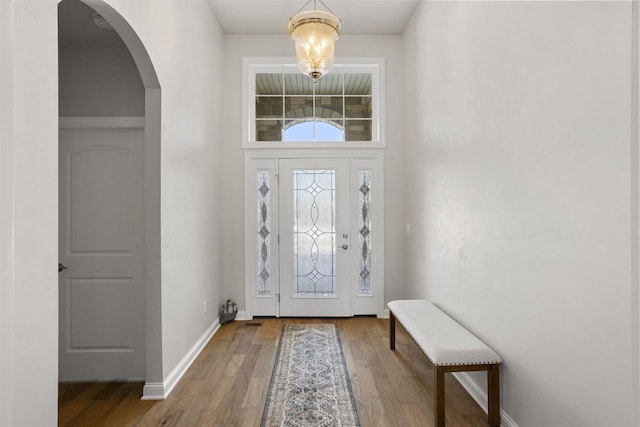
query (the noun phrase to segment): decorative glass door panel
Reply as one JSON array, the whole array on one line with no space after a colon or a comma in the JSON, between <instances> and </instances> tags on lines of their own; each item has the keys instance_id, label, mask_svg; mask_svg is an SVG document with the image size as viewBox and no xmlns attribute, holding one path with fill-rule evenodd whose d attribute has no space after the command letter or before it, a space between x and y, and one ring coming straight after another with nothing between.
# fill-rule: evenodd
<instances>
[{"instance_id":1,"label":"decorative glass door panel","mask_svg":"<svg viewBox=\"0 0 640 427\"><path fill-rule=\"evenodd\" d=\"M279 164L280 186L280 249L281 299L280 314L284 316L350 316L351 311L349 279L350 273L350 240L349 177L348 162L344 160L326 159L282 159Z\"/></svg>"},{"instance_id":2,"label":"decorative glass door panel","mask_svg":"<svg viewBox=\"0 0 640 427\"><path fill-rule=\"evenodd\" d=\"M336 267L335 192L335 170L307 170L293 169L293 251L294 282L293 290L294 296L315 297L336 296Z\"/></svg>"}]
</instances>

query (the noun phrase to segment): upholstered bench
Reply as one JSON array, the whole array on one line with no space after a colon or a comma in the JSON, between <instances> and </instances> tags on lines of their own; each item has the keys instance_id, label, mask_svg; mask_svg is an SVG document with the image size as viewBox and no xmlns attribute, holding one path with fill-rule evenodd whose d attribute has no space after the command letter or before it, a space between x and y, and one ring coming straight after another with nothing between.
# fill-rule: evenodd
<instances>
[{"instance_id":1,"label":"upholstered bench","mask_svg":"<svg viewBox=\"0 0 640 427\"><path fill-rule=\"evenodd\" d=\"M445 399L444 376L445 372L478 371L487 371L488 387L488 419L490 427L500 427L499 365L502 361L498 355L476 337L434 305L426 300L398 300L387 303L390 311L390 349L395 350L395 324L396 318L433 364L435 369L434 375L435 379L435 422L438 427L445 426Z\"/></svg>"}]
</instances>

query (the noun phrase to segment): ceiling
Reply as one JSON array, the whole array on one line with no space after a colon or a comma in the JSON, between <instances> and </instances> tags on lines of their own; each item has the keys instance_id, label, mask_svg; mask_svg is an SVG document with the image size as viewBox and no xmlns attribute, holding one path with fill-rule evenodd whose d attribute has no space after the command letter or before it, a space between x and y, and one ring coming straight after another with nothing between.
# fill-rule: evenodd
<instances>
[{"instance_id":1,"label":"ceiling","mask_svg":"<svg viewBox=\"0 0 640 427\"><path fill-rule=\"evenodd\" d=\"M287 34L288 18L296 14L305 4L305 0L207 0L225 34ZM402 34L417 5L422 0L326 0L325 4L344 21L341 34ZM116 32L98 28L93 21L94 10L79 0L64 0L59 5L59 41L64 44L74 43L99 44L123 43ZM308 10L314 6L311 2L303 9ZM318 9L322 9L321 2L317 2Z\"/></svg>"},{"instance_id":2,"label":"ceiling","mask_svg":"<svg viewBox=\"0 0 640 427\"><path fill-rule=\"evenodd\" d=\"M306 0L208 0L209 3L225 34L287 34L288 18L296 14L305 4ZM342 34L361 34L365 35L382 34L402 34L409 20L420 0L323 0L331 11L343 20ZM313 1L303 9L308 10L313 9ZM318 0L317 9L324 9Z\"/></svg>"},{"instance_id":3,"label":"ceiling","mask_svg":"<svg viewBox=\"0 0 640 427\"><path fill-rule=\"evenodd\" d=\"M305 0L207 0L225 34L287 34L288 19L300 10L305 4ZM363 35L384 34L402 34L417 5L422 0L324 0L325 4L344 21L342 34L359 34ZM99 28L94 24L92 15L94 11L80 0L64 0L59 5L59 39L61 43L74 43L78 42L91 44L122 43L116 32ZM303 9L312 9L312 2ZM318 9L323 9L319 1L317 5Z\"/></svg>"}]
</instances>

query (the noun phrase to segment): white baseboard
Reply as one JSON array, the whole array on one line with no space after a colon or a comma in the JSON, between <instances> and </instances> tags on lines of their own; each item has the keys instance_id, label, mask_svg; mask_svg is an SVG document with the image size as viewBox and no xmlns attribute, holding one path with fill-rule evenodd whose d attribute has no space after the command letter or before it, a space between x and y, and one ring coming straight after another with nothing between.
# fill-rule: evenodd
<instances>
[{"instance_id":1,"label":"white baseboard","mask_svg":"<svg viewBox=\"0 0 640 427\"><path fill-rule=\"evenodd\" d=\"M457 372L453 374L458 381L485 412L488 412L488 398L486 392L479 387L466 372ZM501 418L501 426L508 427L519 427L515 421L501 408L500 412Z\"/></svg>"},{"instance_id":2,"label":"white baseboard","mask_svg":"<svg viewBox=\"0 0 640 427\"><path fill-rule=\"evenodd\" d=\"M209 341L220 327L219 317L214 322L196 342L193 346L162 383L146 383L143 389L143 393L142 400L163 400L167 398L173 389Z\"/></svg>"},{"instance_id":3,"label":"white baseboard","mask_svg":"<svg viewBox=\"0 0 640 427\"><path fill-rule=\"evenodd\" d=\"M388 309L384 309L383 312L382 316L378 318L385 318L383 319L389 318L390 314L390 310Z\"/></svg>"},{"instance_id":4,"label":"white baseboard","mask_svg":"<svg viewBox=\"0 0 640 427\"><path fill-rule=\"evenodd\" d=\"M165 388L163 383L152 383L146 382L143 388L143 395L141 400L163 400L166 398L165 391L164 393Z\"/></svg>"},{"instance_id":5,"label":"white baseboard","mask_svg":"<svg viewBox=\"0 0 640 427\"><path fill-rule=\"evenodd\" d=\"M252 320L252 317L247 317L247 315L246 311L242 310L239 310L236 315L236 320L242 321L247 320Z\"/></svg>"}]
</instances>

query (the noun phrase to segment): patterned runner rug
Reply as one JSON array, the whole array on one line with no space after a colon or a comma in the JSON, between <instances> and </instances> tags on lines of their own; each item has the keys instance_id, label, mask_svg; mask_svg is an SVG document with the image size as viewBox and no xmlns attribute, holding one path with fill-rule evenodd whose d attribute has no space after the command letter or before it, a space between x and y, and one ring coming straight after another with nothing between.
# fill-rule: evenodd
<instances>
[{"instance_id":1,"label":"patterned runner rug","mask_svg":"<svg viewBox=\"0 0 640 427\"><path fill-rule=\"evenodd\" d=\"M332 324L308 324L304 325L283 325L278 351L262 420L261 427L284 426L300 427L309 426L334 426L355 427L360 425L357 414L346 365L337 328Z\"/></svg>"}]
</instances>

